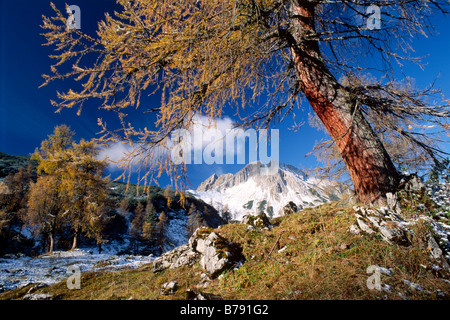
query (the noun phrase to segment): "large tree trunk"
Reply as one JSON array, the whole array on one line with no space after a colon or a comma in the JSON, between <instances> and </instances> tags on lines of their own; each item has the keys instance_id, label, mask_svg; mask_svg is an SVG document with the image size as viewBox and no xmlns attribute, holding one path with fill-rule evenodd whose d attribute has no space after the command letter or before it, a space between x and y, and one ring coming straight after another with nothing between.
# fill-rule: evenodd
<instances>
[{"instance_id":1,"label":"large tree trunk","mask_svg":"<svg viewBox=\"0 0 450 320\"><path fill-rule=\"evenodd\" d=\"M318 42L305 40L305 36L316 31L314 19L315 11L314 5L292 4L293 18L293 27L291 43L291 49L302 91L333 139L347 167L353 182L354 188L360 201L367 204L380 204L384 203L386 193L395 192L399 181L399 175L389 156L381 142L357 107L357 101L347 89L340 85L327 67L321 55Z\"/></svg>"}]
</instances>

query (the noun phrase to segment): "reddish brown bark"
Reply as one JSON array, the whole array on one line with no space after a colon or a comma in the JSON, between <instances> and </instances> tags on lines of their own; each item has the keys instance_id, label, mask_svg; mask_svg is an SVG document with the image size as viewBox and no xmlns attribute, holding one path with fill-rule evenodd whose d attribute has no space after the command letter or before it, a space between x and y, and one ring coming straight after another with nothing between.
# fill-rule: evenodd
<instances>
[{"instance_id":1,"label":"reddish brown bark","mask_svg":"<svg viewBox=\"0 0 450 320\"><path fill-rule=\"evenodd\" d=\"M360 200L366 204L373 203L383 203L387 192L395 192L399 178L397 171L384 147L362 114L357 108L356 99L342 86L338 82L328 69L321 55L317 41L306 41L304 36L314 32L314 6L294 6L292 10L295 18L293 37L291 48L302 90L317 115L321 120L333 139L347 167L353 182L354 188Z\"/></svg>"}]
</instances>

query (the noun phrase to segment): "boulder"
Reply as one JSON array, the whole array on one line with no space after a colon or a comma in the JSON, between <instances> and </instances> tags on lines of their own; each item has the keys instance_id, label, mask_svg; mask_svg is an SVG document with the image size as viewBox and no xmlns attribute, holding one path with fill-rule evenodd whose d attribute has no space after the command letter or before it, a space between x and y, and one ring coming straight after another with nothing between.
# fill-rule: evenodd
<instances>
[{"instance_id":1,"label":"boulder","mask_svg":"<svg viewBox=\"0 0 450 320\"><path fill-rule=\"evenodd\" d=\"M187 244L183 245L163 254L154 260L152 270L154 273L170 268L177 268L186 265L191 265L200 260L201 267L206 270L209 275L213 278L225 270L232 267L237 263L244 259L240 249L234 244L229 242L211 229L203 227L196 230L189 240Z\"/></svg>"},{"instance_id":2,"label":"boulder","mask_svg":"<svg viewBox=\"0 0 450 320\"><path fill-rule=\"evenodd\" d=\"M349 232L353 234L358 234L362 231L361 230L356 224L352 224L349 229Z\"/></svg>"},{"instance_id":3,"label":"boulder","mask_svg":"<svg viewBox=\"0 0 450 320\"><path fill-rule=\"evenodd\" d=\"M223 300L223 298L221 296L208 293L205 293L191 289L187 289L186 292L186 300Z\"/></svg>"},{"instance_id":4,"label":"boulder","mask_svg":"<svg viewBox=\"0 0 450 320\"><path fill-rule=\"evenodd\" d=\"M283 207L283 215L288 215L293 214L297 212L298 212L298 208L296 204L294 202L290 201L288 204Z\"/></svg>"},{"instance_id":5,"label":"boulder","mask_svg":"<svg viewBox=\"0 0 450 320\"><path fill-rule=\"evenodd\" d=\"M445 271L450 271L450 266L446 259L443 251L432 235L428 235L427 250L429 253L431 259L439 263Z\"/></svg>"},{"instance_id":6,"label":"boulder","mask_svg":"<svg viewBox=\"0 0 450 320\"><path fill-rule=\"evenodd\" d=\"M266 214L263 212L261 212L257 215L246 215L242 218L241 223L243 224L247 224L254 227L257 230L259 230L270 227L270 221Z\"/></svg>"},{"instance_id":7,"label":"boulder","mask_svg":"<svg viewBox=\"0 0 450 320\"><path fill-rule=\"evenodd\" d=\"M40 293L32 293L30 294L26 294L23 298L23 300L52 300L53 298L54 297L50 294Z\"/></svg>"},{"instance_id":8,"label":"boulder","mask_svg":"<svg viewBox=\"0 0 450 320\"><path fill-rule=\"evenodd\" d=\"M177 281L171 281L163 284L160 290L160 295L173 295L179 287L179 285Z\"/></svg>"},{"instance_id":9,"label":"boulder","mask_svg":"<svg viewBox=\"0 0 450 320\"><path fill-rule=\"evenodd\" d=\"M405 190L408 191L420 191L423 189L425 189L425 185L422 179L416 174L410 174L405 185Z\"/></svg>"},{"instance_id":10,"label":"boulder","mask_svg":"<svg viewBox=\"0 0 450 320\"><path fill-rule=\"evenodd\" d=\"M164 270L168 268L177 268L186 265L193 265L200 257L198 253L192 250L188 243L187 244L177 247L170 251L165 253L161 256L157 258L153 261L153 272L158 272Z\"/></svg>"},{"instance_id":11,"label":"boulder","mask_svg":"<svg viewBox=\"0 0 450 320\"><path fill-rule=\"evenodd\" d=\"M202 273L200 276L200 282L195 286L198 288L206 288L212 280L210 276L206 273Z\"/></svg>"},{"instance_id":12,"label":"boulder","mask_svg":"<svg viewBox=\"0 0 450 320\"><path fill-rule=\"evenodd\" d=\"M402 213L401 212L401 208L397 193L387 193L386 196L386 203L389 209L390 209L398 214Z\"/></svg>"},{"instance_id":13,"label":"boulder","mask_svg":"<svg viewBox=\"0 0 450 320\"><path fill-rule=\"evenodd\" d=\"M210 229L206 228L201 228L196 230L192 237L189 240L189 244L192 249L193 250L201 255L200 264L213 279L225 270L231 268L236 264L244 259L240 249L235 244L231 243Z\"/></svg>"}]
</instances>

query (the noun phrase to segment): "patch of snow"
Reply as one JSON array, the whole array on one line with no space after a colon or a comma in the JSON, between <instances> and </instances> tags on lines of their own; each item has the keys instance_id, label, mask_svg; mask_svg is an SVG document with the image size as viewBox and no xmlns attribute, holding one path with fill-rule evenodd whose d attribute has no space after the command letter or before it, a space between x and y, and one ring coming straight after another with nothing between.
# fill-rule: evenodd
<instances>
[{"instance_id":1,"label":"patch of snow","mask_svg":"<svg viewBox=\"0 0 450 320\"><path fill-rule=\"evenodd\" d=\"M32 283L36 283L48 285L57 283L65 279L71 275L68 271L69 266L77 266L81 272L106 270L109 271L116 271L128 268L136 268L153 261L154 257L148 256L116 255L122 248L116 244L108 245L103 245L103 253L99 254L93 253L98 250L95 248L88 248L76 249L72 251L56 251L52 254L35 257L30 257L20 254L0 257L0 291L4 291L22 287Z\"/></svg>"},{"instance_id":2,"label":"patch of snow","mask_svg":"<svg viewBox=\"0 0 450 320\"><path fill-rule=\"evenodd\" d=\"M424 289L421 285L411 282L407 280L403 279L403 282L407 285L413 290L416 291L420 291L426 293L432 293L427 290Z\"/></svg>"},{"instance_id":3,"label":"patch of snow","mask_svg":"<svg viewBox=\"0 0 450 320\"><path fill-rule=\"evenodd\" d=\"M391 286L387 284L383 284L382 289L384 291L390 293L391 291Z\"/></svg>"},{"instance_id":4,"label":"patch of snow","mask_svg":"<svg viewBox=\"0 0 450 320\"><path fill-rule=\"evenodd\" d=\"M382 274L390 276L392 276L393 272L394 271L390 268L378 267L378 271Z\"/></svg>"},{"instance_id":5,"label":"patch of snow","mask_svg":"<svg viewBox=\"0 0 450 320\"><path fill-rule=\"evenodd\" d=\"M168 240L170 248L167 248L167 251L187 243L188 239L186 230L187 222L187 213L183 210L178 210L180 211L170 213L171 218L169 219L167 228L166 229L165 234Z\"/></svg>"}]
</instances>

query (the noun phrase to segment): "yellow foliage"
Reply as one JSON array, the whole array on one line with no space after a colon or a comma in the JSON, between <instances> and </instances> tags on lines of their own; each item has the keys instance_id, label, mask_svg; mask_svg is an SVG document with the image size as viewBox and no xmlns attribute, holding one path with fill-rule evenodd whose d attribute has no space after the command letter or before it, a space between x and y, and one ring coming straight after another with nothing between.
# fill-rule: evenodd
<instances>
[{"instance_id":1,"label":"yellow foliage","mask_svg":"<svg viewBox=\"0 0 450 320\"><path fill-rule=\"evenodd\" d=\"M360 22L367 19L366 5L356 0L345 1L227 0L117 0L122 9L113 16L107 14L99 24L94 37L77 30L67 30L65 16L52 4L56 17L44 17L42 26L48 45L55 47L55 54L50 56L57 61L51 67L52 74L44 76L46 86L50 81L71 78L81 83L80 89L58 94L59 102L51 101L59 110L79 106L78 115L86 99L95 98L99 103L99 108L117 113L122 128L111 128L100 118L98 122L102 130L101 143L124 141L135 148L122 159L120 166L128 172L138 164L144 174L140 179L146 183L155 182L164 172L168 173L176 187L187 184L185 178L186 166L174 164L166 151L172 147L167 140L176 129L191 129L198 114L206 115L212 120L222 116L225 108L231 108L240 119L240 126L269 126L276 121L281 121L299 105L301 93L305 93L311 104L311 89L319 92L330 101L326 105L335 108L355 109L358 115L368 109L372 110L378 119L383 118L392 130L398 122L412 126L429 122L448 132L449 102L437 108L421 101L434 92L425 89L424 94L409 91L398 91L390 85L366 86L357 90L336 80L335 75L347 75L383 65L384 71L394 71L390 61L415 60L394 50L410 52L408 36L427 33L433 5L444 13L449 7L448 1L417 1L395 0L390 3L390 26L368 32ZM141 106L142 94L161 96L160 104L143 109L144 115L155 113L156 117L149 117L154 124L151 128L137 128L127 120L128 114ZM440 151L423 142L423 133L401 130L401 134L414 145L424 150L423 155L436 161L435 153ZM373 65L365 66L364 56L381 58ZM366 106L360 110L351 106L356 97ZM246 118L239 113L250 105L256 109L251 115L246 109ZM335 94L336 90L345 93L345 102ZM326 150L332 155L335 151L325 143ZM404 123L405 118L411 119L413 123ZM335 19L337 11L343 18Z\"/></svg>"},{"instance_id":2,"label":"yellow foliage","mask_svg":"<svg viewBox=\"0 0 450 320\"><path fill-rule=\"evenodd\" d=\"M54 79L74 78L82 83L82 90L58 94L61 102L53 102L60 109L82 104L86 98L96 98L102 101L100 108L116 112L123 126L121 131L110 131L99 118L104 133L102 142L126 140L135 146L136 151L127 156L128 163L122 166L126 169L133 163L140 163L146 173L141 179L151 183L150 171L173 173L173 177L180 177L175 171L180 169L168 159L161 159L161 148L167 148L167 138L173 130L180 128L189 129L196 115L204 114L213 119L222 116L224 106L229 105L238 109L256 101L263 93L271 93L268 105L291 102L291 95L286 95L292 85L287 60L282 57L273 58L273 52L286 49L273 32L283 19L279 1L262 0L258 1L216 0L204 1L142 0L133 2L118 0L123 9L114 16L106 15L104 20L99 23L96 39L77 30L66 31L64 15L55 7L56 18L44 18L46 45L55 45L59 53L53 56L57 61L53 68L53 75L45 76L46 84ZM132 107L139 108L141 95L144 91L150 94L161 93L161 105L149 107L145 112L157 112L155 128L142 130L135 128L125 120L127 115L125 109ZM91 68L81 64L82 57L94 52L101 57ZM72 64L71 70L62 74L58 72L58 67L70 59ZM262 107L256 112L267 112L267 108Z\"/></svg>"},{"instance_id":3,"label":"yellow foliage","mask_svg":"<svg viewBox=\"0 0 450 320\"><path fill-rule=\"evenodd\" d=\"M69 223L75 234L82 232L91 238L101 241L102 219L106 208L105 204L108 196L107 191L107 179L103 178L103 173L107 165L106 160L97 160L98 146L92 141L87 141L83 139L78 143L73 141L73 132L66 125L56 126L53 135L49 135L48 139L42 142L40 149L36 150L33 157L39 160L38 171L41 175L38 179L36 184L31 187L29 204L30 209L29 218L34 224L42 225L48 217L52 217L52 230L64 223ZM44 215L44 218L35 219Z\"/></svg>"}]
</instances>

